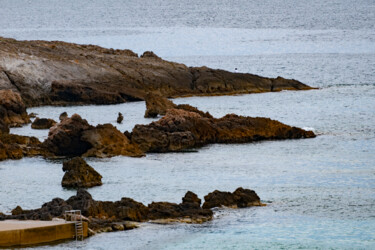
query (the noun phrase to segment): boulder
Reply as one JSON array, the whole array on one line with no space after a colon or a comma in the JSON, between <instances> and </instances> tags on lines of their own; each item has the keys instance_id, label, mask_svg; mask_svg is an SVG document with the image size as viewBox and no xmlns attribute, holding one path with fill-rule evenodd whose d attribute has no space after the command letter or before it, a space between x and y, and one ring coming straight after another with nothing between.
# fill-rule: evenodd
<instances>
[{"instance_id":1,"label":"boulder","mask_svg":"<svg viewBox=\"0 0 375 250\"><path fill-rule=\"evenodd\" d=\"M56 123L57 122L52 119L44 118L38 118L38 117L32 122L31 127L31 128L36 129L48 129L55 125Z\"/></svg>"},{"instance_id":2,"label":"boulder","mask_svg":"<svg viewBox=\"0 0 375 250\"><path fill-rule=\"evenodd\" d=\"M4 127L6 125L12 127L17 127L21 126L30 122L30 119L26 111L26 107L19 93L9 89L3 90L0 89L0 126Z\"/></svg>"},{"instance_id":3,"label":"boulder","mask_svg":"<svg viewBox=\"0 0 375 250\"><path fill-rule=\"evenodd\" d=\"M80 157L76 157L63 163L63 170L65 173L62 180L62 186L69 188L79 188L83 187L87 188L95 186L99 186L102 185L102 176L90 166Z\"/></svg>"},{"instance_id":4,"label":"boulder","mask_svg":"<svg viewBox=\"0 0 375 250\"><path fill-rule=\"evenodd\" d=\"M145 154L139 149L138 145L134 144L122 133L116 129L117 128L110 124L99 125L95 127L91 126L87 121L83 119L75 113L71 118L67 118L54 126L50 129L48 138L43 143L44 147L55 155L68 156L100 157L110 157L120 155L139 157Z\"/></svg>"},{"instance_id":5,"label":"boulder","mask_svg":"<svg viewBox=\"0 0 375 250\"><path fill-rule=\"evenodd\" d=\"M89 125L87 121L81 118L78 114L74 114L71 118L64 119L64 120L52 127L50 129L48 137L43 143L46 149L56 155L65 156L79 156L86 152L92 146L87 142L80 139L84 131L95 127Z\"/></svg>"},{"instance_id":6,"label":"boulder","mask_svg":"<svg viewBox=\"0 0 375 250\"><path fill-rule=\"evenodd\" d=\"M245 189L241 188L236 189L233 193L228 192L224 192L216 190L214 192L210 193L204 197L205 201L202 207L208 209L216 207L222 207L222 206L234 208L241 208L253 206L263 206L258 195L253 190Z\"/></svg>"},{"instance_id":7,"label":"boulder","mask_svg":"<svg viewBox=\"0 0 375 250\"><path fill-rule=\"evenodd\" d=\"M306 131L302 129L286 125L277 121L266 118L237 116L239 115L230 114L218 119L209 116L211 115L198 112L193 112L182 109L168 109L166 115L159 120L146 125L136 125L133 129L131 135L131 139L134 144L138 144L141 149L146 152L162 152L177 151L200 146L212 143L244 143L265 140L298 139L301 138L312 138L316 135L311 131Z\"/></svg>"}]
</instances>

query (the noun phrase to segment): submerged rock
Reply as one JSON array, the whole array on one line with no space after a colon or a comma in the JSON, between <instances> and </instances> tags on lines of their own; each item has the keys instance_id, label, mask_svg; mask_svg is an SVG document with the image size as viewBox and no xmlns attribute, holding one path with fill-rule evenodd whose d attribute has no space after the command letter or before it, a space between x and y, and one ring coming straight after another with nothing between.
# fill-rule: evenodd
<instances>
[{"instance_id":1,"label":"submerged rock","mask_svg":"<svg viewBox=\"0 0 375 250\"><path fill-rule=\"evenodd\" d=\"M268 92L272 91L312 89L299 81L280 78L268 78L250 74L233 73L222 70L216 70L205 67L188 67L182 64L170 62L161 59L152 52L145 52L140 59L133 51L108 49L92 45L84 45L54 41L20 41L0 37L0 88L14 91L20 94L27 106L74 104L106 104L121 103L130 101L143 100L148 92L156 92L166 97L174 97L192 95L217 95Z\"/></svg>"},{"instance_id":2,"label":"submerged rock","mask_svg":"<svg viewBox=\"0 0 375 250\"><path fill-rule=\"evenodd\" d=\"M98 186L102 185L102 176L90 166L80 157L76 157L63 163L63 170L65 173L62 180L62 186L69 188L79 188L83 187L90 188L88 187Z\"/></svg>"},{"instance_id":3,"label":"submerged rock","mask_svg":"<svg viewBox=\"0 0 375 250\"><path fill-rule=\"evenodd\" d=\"M227 192L223 192L216 190L214 192L210 193L204 197L205 201L202 207L208 209L216 207L223 207L221 206L236 208L241 208L253 206L263 206L258 195L253 190L245 189L241 188L236 189L233 193Z\"/></svg>"},{"instance_id":4,"label":"submerged rock","mask_svg":"<svg viewBox=\"0 0 375 250\"><path fill-rule=\"evenodd\" d=\"M31 128L36 129L48 129L55 125L56 123L57 122L52 119L44 118L37 118L32 122L31 127Z\"/></svg>"}]
</instances>

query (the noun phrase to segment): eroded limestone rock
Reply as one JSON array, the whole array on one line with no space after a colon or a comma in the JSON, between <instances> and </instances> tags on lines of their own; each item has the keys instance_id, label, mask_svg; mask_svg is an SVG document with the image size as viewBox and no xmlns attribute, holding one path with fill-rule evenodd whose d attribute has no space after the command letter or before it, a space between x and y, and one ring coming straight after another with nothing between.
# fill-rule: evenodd
<instances>
[{"instance_id":1,"label":"eroded limestone rock","mask_svg":"<svg viewBox=\"0 0 375 250\"><path fill-rule=\"evenodd\" d=\"M102 185L102 176L90 166L80 157L76 157L70 160L64 161L63 166L63 170L65 173L62 180L62 186L69 188L83 188L81 187L87 188L95 186L99 186Z\"/></svg>"}]
</instances>

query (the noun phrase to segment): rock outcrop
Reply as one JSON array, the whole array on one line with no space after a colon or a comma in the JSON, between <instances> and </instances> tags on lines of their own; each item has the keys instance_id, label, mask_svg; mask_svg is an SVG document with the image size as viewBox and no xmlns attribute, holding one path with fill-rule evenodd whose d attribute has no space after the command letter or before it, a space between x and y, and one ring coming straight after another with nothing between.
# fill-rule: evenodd
<instances>
[{"instance_id":1,"label":"rock outcrop","mask_svg":"<svg viewBox=\"0 0 375 250\"><path fill-rule=\"evenodd\" d=\"M109 104L140 100L143 100L148 92L154 92L166 97L175 97L191 95L218 95L267 92L271 91L312 89L299 81L280 78L267 78L249 74L233 73L222 70L216 70L205 67L194 68L177 63L169 62L161 59L151 52L146 52L140 57L136 54L128 50L114 50L92 45L83 45L54 41L20 41L0 37L0 90L11 90L20 94L27 106L71 104Z\"/></svg>"},{"instance_id":2,"label":"rock outcrop","mask_svg":"<svg viewBox=\"0 0 375 250\"><path fill-rule=\"evenodd\" d=\"M55 122L53 119L43 118L38 118L38 117L32 122L31 127L31 128L36 129L49 129L56 124L56 120Z\"/></svg>"},{"instance_id":3,"label":"rock outcrop","mask_svg":"<svg viewBox=\"0 0 375 250\"><path fill-rule=\"evenodd\" d=\"M151 221L157 223L182 222L189 223L201 223L213 219L213 212L209 208L222 206L235 207L259 206L263 205L254 191L246 189L239 188L233 193L215 191L205 196L205 204L201 207L201 200L192 192L188 191L180 204L165 202L153 202L147 206L130 198L123 198L119 201L96 201L85 189L78 189L76 195L66 200L56 198L51 201L46 203L40 209L24 210L18 206L12 210L12 215L1 215L0 219L21 219L44 220L50 220L54 217L63 217L65 211L73 209L81 210L84 220L88 220L90 229L97 232L107 232L134 228L138 225L128 222L138 222Z\"/></svg>"},{"instance_id":4,"label":"rock outcrop","mask_svg":"<svg viewBox=\"0 0 375 250\"><path fill-rule=\"evenodd\" d=\"M44 147L54 154L60 156L73 156L96 157L110 157L120 155L139 157L145 154L139 149L138 145L134 144L122 133L116 129L113 125L109 124L99 125L95 127L91 125L85 120L75 113L71 118L67 118L63 120L50 129L48 138L43 143Z\"/></svg>"},{"instance_id":5,"label":"rock outcrop","mask_svg":"<svg viewBox=\"0 0 375 250\"><path fill-rule=\"evenodd\" d=\"M93 126L89 125L87 121L82 119L79 115L75 114L70 118L65 119L61 121L61 122L50 128L49 134L47 139L43 143L46 149L47 149L54 154L60 156L79 156L85 153L92 146L87 142L80 139L84 131L94 128Z\"/></svg>"},{"instance_id":6,"label":"rock outcrop","mask_svg":"<svg viewBox=\"0 0 375 250\"><path fill-rule=\"evenodd\" d=\"M202 116L200 113L187 111L183 109L168 109L167 113L164 117L157 121L147 125L136 125L133 129L131 135L131 139L134 144L138 144L141 149L146 152L162 152L177 151L200 146L212 143L241 143L265 140L294 139L301 138L311 138L316 136L313 132L286 125L277 121L266 118L258 118L246 117L230 114L218 119L207 116Z\"/></svg>"},{"instance_id":7,"label":"rock outcrop","mask_svg":"<svg viewBox=\"0 0 375 250\"><path fill-rule=\"evenodd\" d=\"M194 112L204 117L210 118L214 118L207 112L203 112L194 107L187 104L183 104L177 105L172 102L165 97L162 96L154 93L148 93L145 98L146 107L146 111L144 117L147 118L154 118L158 116L159 115L165 115L169 109L182 109L190 112Z\"/></svg>"},{"instance_id":8,"label":"rock outcrop","mask_svg":"<svg viewBox=\"0 0 375 250\"><path fill-rule=\"evenodd\" d=\"M265 206L260 201L259 196L253 190L238 188L233 193L227 192L223 192L216 190L214 192L210 193L204 197L205 201L202 207L208 209L216 207L222 207L222 206L234 208L241 208L253 206Z\"/></svg>"},{"instance_id":9,"label":"rock outcrop","mask_svg":"<svg viewBox=\"0 0 375 250\"><path fill-rule=\"evenodd\" d=\"M34 137L22 136L13 134L3 133L0 132L0 161L8 159L20 159L24 157L40 156L47 156L49 155L48 151L41 147L41 143L38 139Z\"/></svg>"},{"instance_id":10,"label":"rock outcrop","mask_svg":"<svg viewBox=\"0 0 375 250\"><path fill-rule=\"evenodd\" d=\"M99 125L94 128L86 130L82 133L81 140L88 143L90 146L89 150L82 155L85 157L94 157L103 158L116 156L121 155L127 156L138 157L144 156L144 152L139 149L138 145L132 143L124 134L120 132L117 128L110 124L106 124L102 125Z\"/></svg>"},{"instance_id":11,"label":"rock outcrop","mask_svg":"<svg viewBox=\"0 0 375 250\"><path fill-rule=\"evenodd\" d=\"M20 94L15 91L11 90L0 90L0 130L7 131L6 127L17 127L21 126L30 122L29 116L28 116L26 111L26 107L22 99ZM0 86L1 89L1 83Z\"/></svg>"},{"instance_id":12,"label":"rock outcrop","mask_svg":"<svg viewBox=\"0 0 375 250\"><path fill-rule=\"evenodd\" d=\"M76 157L70 160L64 161L63 166L63 170L65 173L62 179L62 186L69 188L87 188L95 186L99 186L102 185L102 176L90 166L80 157Z\"/></svg>"}]
</instances>

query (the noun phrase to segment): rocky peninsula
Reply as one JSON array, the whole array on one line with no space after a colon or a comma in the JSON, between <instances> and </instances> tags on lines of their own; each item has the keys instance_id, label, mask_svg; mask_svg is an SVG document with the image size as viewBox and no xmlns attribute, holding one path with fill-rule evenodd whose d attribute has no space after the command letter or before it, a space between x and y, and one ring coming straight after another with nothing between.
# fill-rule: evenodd
<instances>
[{"instance_id":1,"label":"rocky peninsula","mask_svg":"<svg viewBox=\"0 0 375 250\"><path fill-rule=\"evenodd\" d=\"M108 104L120 103L144 99L148 92L154 92L166 97L178 97L196 95L221 95L255 93L286 90L308 90L310 87L296 80L285 79L281 77L273 78L268 78L250 74L236 73L204 67L188 67L182 64L166 61L151 52L146 52L140 56L129 50L120 50L108 49L92 45L84 45L55 41L20 41L0 37L0 90L11 90L20 95L27 107L43 105Z\"/></svg>"}]
</instances>

